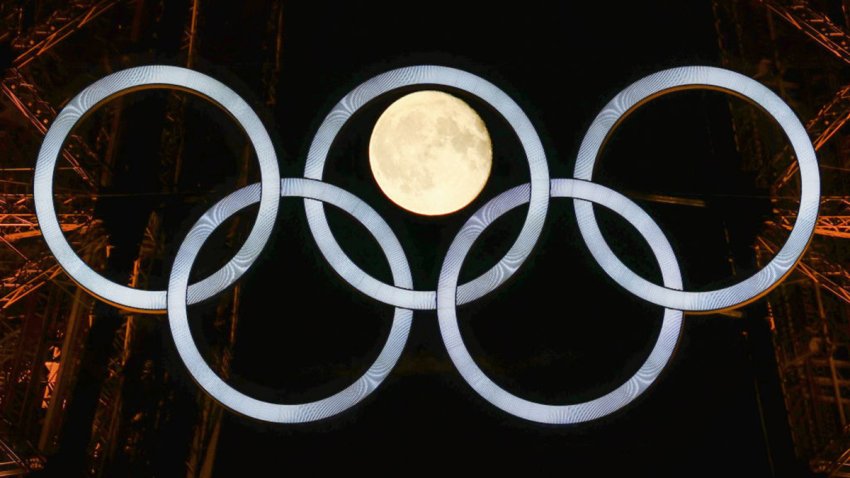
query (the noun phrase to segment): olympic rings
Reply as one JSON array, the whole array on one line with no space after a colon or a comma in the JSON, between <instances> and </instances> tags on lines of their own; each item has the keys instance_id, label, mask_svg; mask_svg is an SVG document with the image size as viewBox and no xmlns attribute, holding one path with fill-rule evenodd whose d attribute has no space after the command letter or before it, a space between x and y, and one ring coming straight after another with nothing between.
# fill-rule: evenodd
<instances>
[{"instance_id":1,"label":"olympic rings","mask_svg":"<svg viewBox=\"0 0 850 478\"><path fill-rule=\"evenodd\" d=\"M581 144L574 172L575 178L591 181L594 165L605 142L621 121L645 101L670 92L687 88L717 89L738 95L755 103L772 116L788 136L799 166L801 181L800 207L797 218L788 239L777 254L766 266L749 278L726 288L703 292L689 292L658 286L637 275L620 261L608 246L597 225L591 204L576 201L575 206L580 230L595 259L616 282L632 293L654 304L683 310L708 312L731 308L747 303L765 294L779 283L794 267L807 247L817 221L820 198L820 184L818 166L814 148L803 125L784 101L763 85L745 76L727 70L710 67L682 67L659 72L639 80L621 92L606 105L592 123Z\"/></svg>"},{"instance_id":2,"label":"olympic rings","mask_svg":"<svg viewBox=\"0 0 850 478\"><path fill-rule=\"evenodd\" d=\"M370 79L347 94L328 114L315 135L308 153L304 177L321 180L327 155L331 145L345 123L359 108L380 95L405 86L430 84L454 87L472 94L485 101L504 117L517 135L524 149L530 169L531 198L525 222L514 244L498 263L479 277L459 287L458 300L460 304L471 302L489 293L510 277L525 261L539 238L547 212L549 177L547 161L540 139L526 115L514 101L495 85L465 71L439 66L416 66L390 71ZM322 253L328 259L330 266L349 283L366 295L384 303L417 310L430 310L436 308L436 292L399 289L379 281L363 271L347 257L334 238L321 203L305 199L308 223Z\"/></svg>"},{"instance_id":3,"label":"olympic rings","mask_svg":"<svg viewBox=\"0 0 850 478\"><path fill-rule=\"evenodd\" d=\"M171 331L179 353L192 376L207 393L230 409L260 420L281 423L314 421L342 412L376 389L394 367L407 341L414 310L436 309L440 330L452 362L471 387L487 401L509 413L528 420L553 424L578 423L603 417L629 404L653 383L670 360L681 332L683 311L710 311L738 307L770 291L790 272L803 253L814 230L820 194L819 176L813 147L801 123L782 100L761 84L731 71L709 67L685 67L659 72L636 82L616 96L595 119L580 146L573 179L550 179L545 154L536 131L518 105L496 86L470 73L440 66L417 66L390 71L367 81L345 96L328 114L315 135L307 157L304 178L279 178L276 156L266 130L250 107L228 87L200 73L169 66L147 66L116 72L87 87L64 108L47 132L36 166L34 189L36 214L47 244L67 274L97 297L122 307L151 312L167 309ZM219 103L247 131L260 159L261 182L238 190L217 203L197 221L178 250L167 291L141 291L110 282L83 263L63 237L52 202L52 177L62 142L79 119L94 106L114 96L139 87L180 87ZM767 266L748 279L727 288L708 292L683 292L679 266L669 242L652 218L624 195L590 181L598 154L619 123L639 105L659 95L685 88L711 88L739 95L764 108L787 133L799 162L802 186L800 213L787 242ZM619 285L645 300L665 307L662 329L654 347L637 373L609 394L581 404L556 406L527 401L500 388L481 371L463 344L457 322L456 307L490 293L515 272L529 255L541 233L550 197L573 197L580 231L594 258ZM258 256L270 236L280 197L304 197L309 227L325 259L342 278L365 295L396 308L388 341L369 370L349 387L320 401L293 405L264 402L238 392L216 375L200 354L188 327L187 306L215 295L238 279ZM465 223L451 244L442 265L436 290L413 290L412 273L402 247L389 225L369 206L349 192L321 181L328 151L343 125L359 108L380 95L404 86L433 84L462 89L489 103L507 120L521 141L530 167L530 182L513 188L490 200ZM624 217L646 239L661 268L663 287L653 284L635 274L618 259L603 238L590 203L597 203ZM202 245L217 226L240 209L260 201L258 217L244 246L222 269L196 284L188 285L191 268ZM393 286L371 277L348 258L333 237L324 212L324 202L338 206L363 224L378 242L391 266ZM461 266L471 246L489 224L508 211L527 202L530 206L520 234L506 255L486 273L465 284L457 285Z\"/></svg>"},{"instance_id":4,"label":"olympic rings","mask_svg":"<svg viewBox=\"0 0 850 478\"><path fill-rule=\"evenodd\" d=\"M46 243L59 264L73 280L92 294L113 305L134 310L151 312L164 311L166 304L166 291L148 291L131 288L108 280L87 266L72 249L60 229L53 202L53 175L57 159L67 136L79 120L93 108L114 97L142 88L180 88L199 95L216 103L231 115L246 132L258 156L262 189L262 198L256 220L247 239L234 258L213 274L190 287L188 301L195 303L213 296L238 279L260 254L270 236L276 218L279 200L279 171L275 151L268 134L257 115L243 99L229 88L211 77L192 70L170 66L145 66L120 71L106 76L84 89L65 106L48 129L41 147L35 169L33 193L37 219Z\"/></svg>"},{"instance_id":5,"label":"olympic rings","mask_svg":"<svg viewBox=\"0 0 850 478\"><path fill-rule=\"evenodd\" d=\"M663 369L675 349L681 331L682 311L665 309L660 335L648 358L636 373L618 388L603 396L584 403L560 406L547 405L522 399L502 389L484 374L464 346L457 320L455 299L458 278L462 264L471 246L489 225L506 212L528 201L528 184L505 191L485 205L468 220L457 234L445 257L438 281L437 310L442 337L453 363L468 384L487 401L510 414L533 421L551 424L563 424L583 422L607 415L628 404L649 387ZM568 197L600 204L619 214L638 230L650 246L659 264L665 286L681 289L682 285L680 272L673 250L660 228L641 208L624 196L599 184L570 179L552 179L550 197Z\"/></svg>"},{"instance_id":6,"label":"olympic rings","mask_svg":"<svg viewBox=\"0 0 850 478\"><path fill-rule=\"evenodd\" d=\"M187 317L187 287L192 265L204 242L221 223L238 211L260 200L260 187L255 184L243 188L224 198L205 213L192 228L178 251L169 281L168 294L168 313L171 330L179 354L193 377L211 396L230 409L259 420L281 423L295 423L319 420L338 413L354 405L374 390L391 371L403 350L410 330L413 312L408 309L396 308L389 337L377 359L364 375L347 388L329 397L314 402L294 405L269 403L251 398L229 386L209 367L201 355L191 335ZM408 262L400 245L388 226L376 212L355 196L333 185L301 178L286 178L281 181L281 195L310 198L332 204L344 210L366 227L377 241L389 261L394 282L401 287L412 287L412 278Z\"/></svg>"}]
</instances>

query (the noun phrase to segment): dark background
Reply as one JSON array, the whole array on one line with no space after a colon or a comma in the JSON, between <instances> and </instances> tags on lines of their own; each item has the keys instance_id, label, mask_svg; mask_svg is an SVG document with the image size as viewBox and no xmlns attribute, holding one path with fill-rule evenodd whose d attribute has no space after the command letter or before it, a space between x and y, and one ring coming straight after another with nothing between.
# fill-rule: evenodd
<instances>
[{"instance_id":1,"label":"dark background","mask_svg":"<svg viewBox=\"0 0 850 478\"><path fill-rule=\"evenodd\" d=\"M762 302L743 308L741 317L721 315L687 316L678 351L654 386L624 410L591 423L568 426L539 425L505 414L477 396L455 371L441 341L435 312L416 312L412 332L399 364L377 391L343 414L309 425L269 425L227 412L215 466L215 476L283 474L303 469L382 472L449 471L452 463L484 474L515 468L528 472L588 475L695 475L800 476L804 467L793 457ZM358 84L391 68L421 64L438 64L464 69L496 84L516 100L532 120L546 148L552 177L569 177L583 132L608 100L633 81L664 68L698 64L720 66L710 1L572 2L560 6L522 2L506 6L432 2L417 4L312 1L284 3L283 57L276 108L264 107L255 74L264 55L249 47L266 21L259 1L237 8L210 5L205 11L199 69L227 83L257 108L276 144L283 176L301 176L312 134L333 104ZM538 246L520 271L496 292L458 311L465 342L484 371L502 386L523 397L551 404L578 403L611 391L635 372L647 355L660 327L661 309L629 295L600 271L580 239L569 199L555 199ZM665 96L641 108L623 124L603 154L594 180L632 196L656 219L672 243L688 290L707 290L732 283L754 272L752 243L770 208L765 191L756 190L735 149L728 107L730 98L720 93L691 91ZM330 270L309 235L301 201L284 198L272 242L244 280L231 384L257 398L288 403L316 400L344 388L369 367L386 339L393 310L357 293ZM390 224L407 252L417 289L434 289L444 253L464 221L482 204L504 190L528 180L526 161L516 137L498 115L478 99L450 89L480 111L495 144L493 173L481 196L469 207L443 218L417 217L398 208L381 194L368 169L367 147L372 124L385 107L408 90L382 96L351 119L331 151L324 178L369 202ZM185 180L213 190L208 203L233 190L243 137L224 115L197 101L190 107ZM461 278L468 281L494 264L515 240L527 208L521 207L495 222L469 254ZM343 214L328 208L335 235L357 264L384 281L391 280L385 260L363 229ZM657 267L639 236L614 215L600 210L604 232L625 262L647 277L659 281ZM224 338L209 322L215 303L190 309L201 350ZM234 247L213 240L200 257L195 271L200 274L225 262ZM171 220L167 236L171 252L204 207L194 205L190 215ZM704 208L645 200L650 194L704 201ZM172 374L184 377L180 392L188 397L196 391L172 353ZM164 275L150 285L164 287Z\"/></svg>"}]
</instances>

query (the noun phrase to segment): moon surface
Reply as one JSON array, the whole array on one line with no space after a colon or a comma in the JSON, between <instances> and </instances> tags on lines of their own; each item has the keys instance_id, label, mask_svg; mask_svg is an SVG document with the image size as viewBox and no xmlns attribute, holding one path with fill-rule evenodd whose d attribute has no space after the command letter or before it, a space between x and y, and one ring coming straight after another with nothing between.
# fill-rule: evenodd
<instances>
[{"instance_id":1,"label":"moon surface","mask_svg":"<svg viewBox=\"0 0 850 478\"><path fill-rule=\"evenodd\" d=\"M473 201L483 189L492 168L492 142L483 120L468 104L456 97L440 91L417 91L394 101L381 115L374 126L369 145L369 155L371 170L380 188L395 204L414 213L432 216L450 214L463 208Z\"/></svg>"}]
</instances>

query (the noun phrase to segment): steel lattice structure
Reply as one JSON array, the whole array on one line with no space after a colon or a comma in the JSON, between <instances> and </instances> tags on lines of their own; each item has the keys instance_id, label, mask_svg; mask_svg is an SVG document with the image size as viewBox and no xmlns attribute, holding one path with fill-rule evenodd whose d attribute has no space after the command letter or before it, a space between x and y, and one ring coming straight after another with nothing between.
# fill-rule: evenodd
<instances>
[{"instance_id":1,"label":"steel lattice structure","mask_svg":"<svg viewBox=\"0 0 850 478\"><path fill-rule=\"evenodd\" d=\"M43 455L55 452L66 418L66 408L79 374L81 356L95 314L93 300L66 277L43 245L34 216L31 185L33 151L20 148L21 138L32 138L29 143L38 144L63 103L73 92L55 86L66 81L60 59L66 43L82 40L108 71L123 66L121 46L145 41L141 21L162 21L162 4L141 0L32 1L0 3L0 49L0 72L0 144L7 153L0 173L0 291L0 475L13 476L44 467ZM75 132L65 144L56 178L56 204L62 229L78 252L95 268L103 267L108 258L109 240L93 213L102 189L110 184L122 109L121 103L106 109L97 123ZM138 441L157 431L156 417L144 416L142 426L128 422L121 392L127 381L147 380L126 371L127 362L137 348L140 334L134 314L120 315L91 427L87 474L103 477L118 452L127 460L143 463L149 451ZM221 422L221 407L199 392L197 421L186 461L189 476L210 476ZM184 96L174 93L168 100L164 118L159 178L165 192L174 192L182 165ZM280 70L282 12L279 1L269 4L268 25L264 40L268 57L260 72L268 105L276 102L275 87ZM150 217L128 285L145 287L149 272L161 258L163 241L159 216L154 212ZM185 20L177 49L184 65L192 68L200 45L199 33L204 5L198 0L187 0L175 8ZM220 374L227 376L238 311L239 288L221 299L217 313L225 340L211 351ZM234 223L227 240L238 242L242 230ZM168 409L168 403L157 403L156 410ZM247 167L241 181L247 184Z\"/></svg>"},{"instance_id":2,"label":"steel lattice structure","mask_svg":"<svg viewBox=\"0 0 850 478\"><path fill-rule=\"evenodd\" d=\"M714 7L723 63L760 80L773 88L801 114L817 152L824 184L820 215L812 244L793 276L768 297L768 310L777 362L796 453L815 472L836 476L850 476L850 288L850 273L846 266L850 257L850 206L848 167L850 163L850 137L844 125L850 120L850 3L837 0L816 4L799 0L765 0L746 2L715 0ZM760 264L773 256L796 218L794 195L799 191L797 166L784 138L766 127L758 112L740 103L730 102L738 148L747 167L757 172L760 185L770 191L774 212L755 246Z\"/></svg>"},{"instance_id":3,"label":"steel lattice structure","mask_svg":"<svg viewBox=\"0 0 850 478\"><path fill-rule=\"evenodd\" d=\"M850 256L850 197L850 135L843 128L850 116L850 20L834 12L850 13L847 0L828 0L834 8L830 15L803 0L715 0L717 26L725 67L747 74L774 89L803 117L822 164L825 194L813 244L794 277L769 296L769 309L780 376L798 455L811 461L812 468L836 476L850 476L850 273L846 267ZM42 454L53 451L63 423L63 410L78 373L76 362L92 319L93 301L67 279L37 238L31 194L32 152L8 146L19 135L37 138L44 134L65 97L51 97L44 92L53 91L55 52L76 36L99 30L112 36L132 35L130 27L119 34L116 25L130 24L146 2L142 0L75 0L66 2L44 0L35 2L8 2L0 5L0 44L9 46L10 60L3 67L0 104L0 148L11 153L0 170L0 270L4 271L0 284L0 474L22 473L43 466ZM97 193L109 182L120 107L108 119L67 141L57 177L56 203L62 228L78 251L95 267L104 265L107 239L93 215ZM797 170L783 137L769 130L754 109L731 103L737 142L743 157L773 195L775 213L755 247L764 260L771 258L794 221ZM113 338L113 350L92 426L90 474L101 476L119 441L137 440L139 433L122 422L120 412L125 363L134 346L134 315L125 315ZM211 399L199 393L199 414L187 463L190 476L210 476L223 411ZM180 169L182 100L178 95L170 99L163 141L162 184L172 188ZM279 1L269 5L267 38L271 55L261 72L267 104L275 104L280 62L282 12ZM158 217L152 214L129 283L144 286L151 266L162 252ZM181 46L186 66L192 66L201 43L198 37L204 5L198 0L187 0L182 6L188 13ZM239 301L239 289L221 301L218 314L232 344ZM227 342L214 352L220 373L226 377L231 353ZM101 44L106 64L118 53ZM806 85L795 82L793 73L807 72ZM56 375L46 364L57 364ZM778 46L792 44L792 52Z\"/></svg>"}]
</instances>

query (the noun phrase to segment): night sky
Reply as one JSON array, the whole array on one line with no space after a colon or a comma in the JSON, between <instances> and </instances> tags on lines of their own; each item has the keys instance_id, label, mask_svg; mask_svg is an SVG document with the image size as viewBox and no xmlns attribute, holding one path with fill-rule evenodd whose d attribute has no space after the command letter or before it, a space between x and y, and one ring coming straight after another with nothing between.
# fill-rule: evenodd
<instances>
[{"instance_id":1,"label":"night sky","mask_svg":"<svg viewBox=\"0 0 850 478\"><path fill-rule=\"evenodd\" d=\"M434 312L416 312L410 339L396 368L374 394L339 416L306 425L270 425L226 412L215 468L215 476L286 474L300 468L393 472L446 471L450 461L479 474L517 468L534 473L621 476L641 474L783 476L800 472L787 430L762 300L742 309L742 318L717 315L687 316L677 352L654 386L624 410L590 423L553 427L524 421L500 411L475 394L455 370L443 346ZM438 1L412 5L313 1L284 3L283 52L277 106L266 108L257 72L268 52L249 49L268 20L256 1L240 9L205 6L198 69L224 81L254 104L276 144L283 176L301 176L312 134L333 104L358 84L390 68L434 63L464 69L497 84L522 107L543 139L552 177L569 177L584 130L609 99L636 79L665 68L696 64L721 66L710 1L570 2L562 6L521 2L505 7L487 4L474 8ZM539 244L519 272L493 294L458 310L464 340L482 369L498 384L524 398L552 404L577 403L614 390L641 365L658 333L662 309L629 295L602 272L580 239L570 199L554 199ZM706 290L729 284L755 271L752 243L770 208L764 192L756 188L734 147L727 95L693 91L666 96L644 106L624 123L603 153L594 180L631 196L657 220L675 248L687 290ZM283 199L273 240L244 279L231 384L257 398L288 403L317 400L344 388L369 367L387 336L393 310L354 291L329 268L310 237L301 200ZM416 217L394 205L379 190L368 168L368 138L376 118L404 90L380 97L351 119L330 151L325 179L352 192L376 209L396 232L410 262L416 289L435 289L443 255L462 224L478 207L508 188L528 181L527 162L516 138L502 118L479 99L449 89L476 108L490 130L494 146L493 174L476 202L452 215L435 218ZM212 143L219 154L186 160L187 175L212 188L209 203L232 191L243 138L225 116L194 105L186 148L208 152ZM496 222L472 249L460 279L469 280L492 266L512 244L527 212L522 206ZM362 268L384 281L391 280L386 262L366 231L341 212L328 208L331 225L341 245ZM638 235L613 214L597 209L607 238L623 260L646 277L659 282L658 269ZM206 321L215 304L189 308L200 347L223 339ZM224 262L233 248L209 246L195 268L201 273ZM703 201L706 207L665 204L642 199L650 195L666 195ZM198 215L184 218L167 234L172 247ZM195 393L188 379L181 393ZM239 216L250 220L254 208Z\"/></svg>"}]
</instances>

